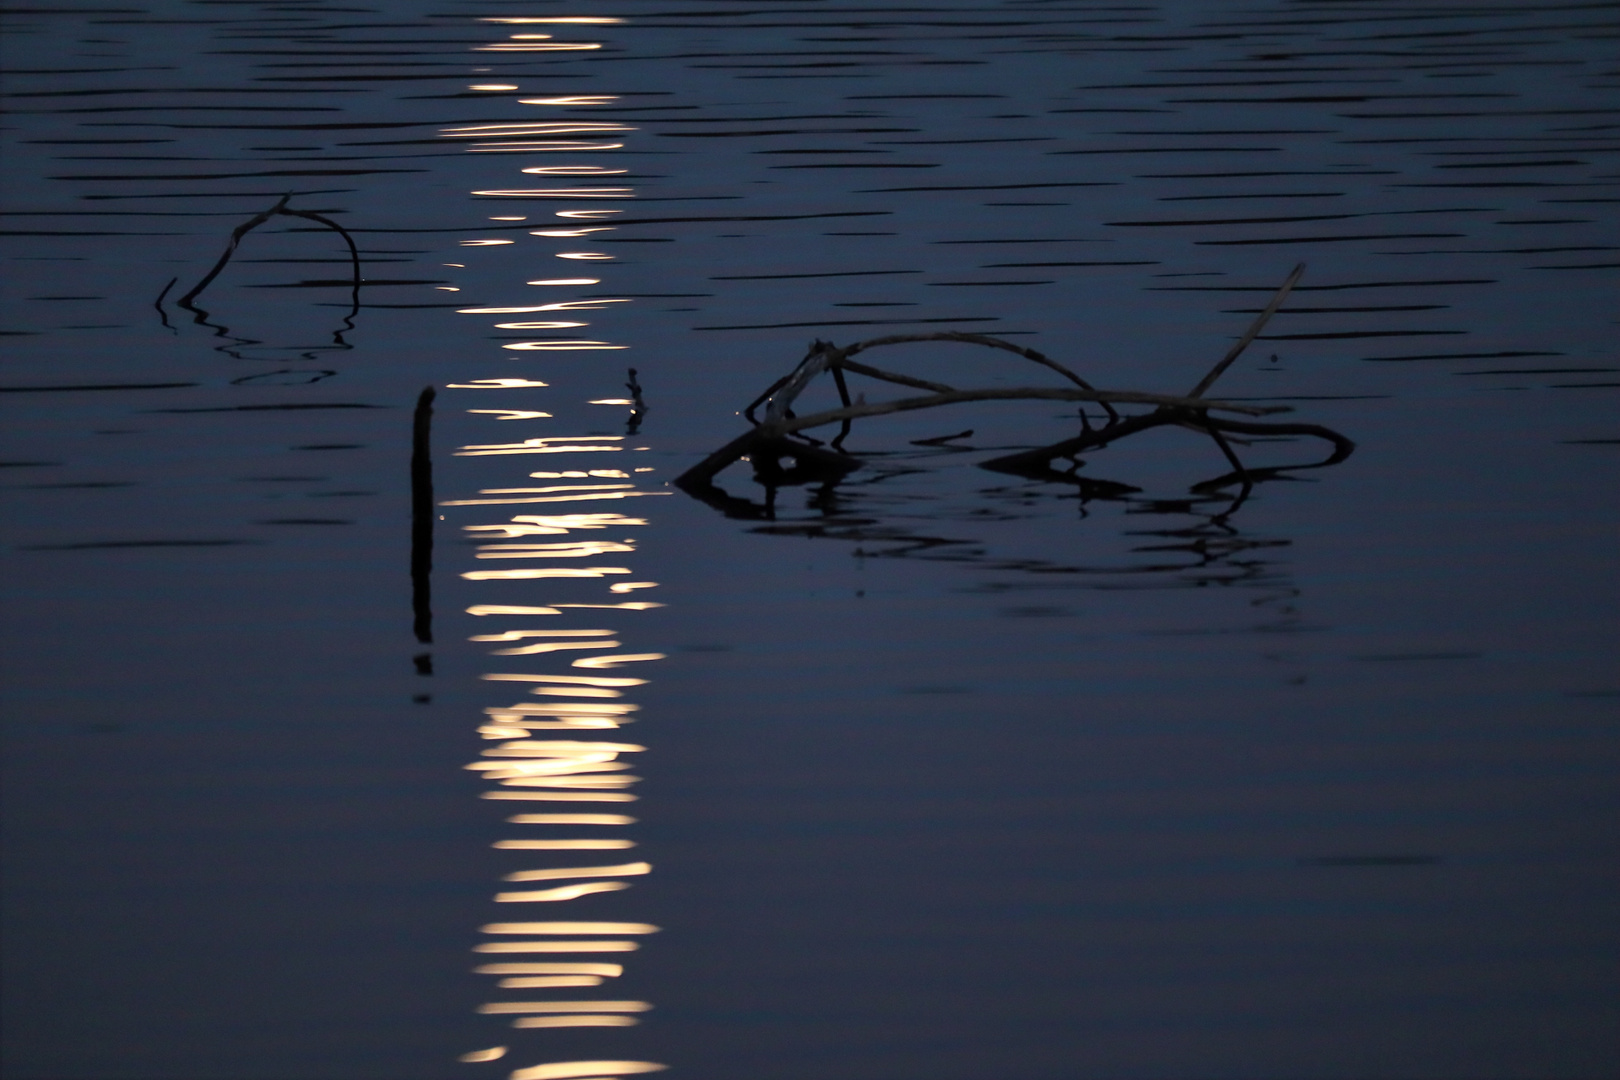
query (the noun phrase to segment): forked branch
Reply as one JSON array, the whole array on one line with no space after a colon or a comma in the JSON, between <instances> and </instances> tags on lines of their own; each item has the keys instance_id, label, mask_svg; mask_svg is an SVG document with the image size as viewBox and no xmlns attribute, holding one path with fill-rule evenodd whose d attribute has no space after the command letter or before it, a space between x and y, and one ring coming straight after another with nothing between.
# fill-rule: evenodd
<instances>
[{"instance_id":1,"label":"forked branch","mask_svg":"<svg viewBox=\"0 0 1620 1080\"><path fill-rule=\"evenodd\" d=\"M1240 339L1185 396L1138 391L1098 389L1065 366L1032 349L986 335L950 332L885 336L841 347L817 339L795 370L776 380L743 411L753 427L677 477L676 484L689 491L708 488L719 471L750 454L763 474L781 475L778 463L784 456L833 475L860 467L859 459L790 439L809 429L842 423L835 451L854 420L978 401L1039 400L1097 403L1108 413L1108 424L1065 441L985 462L985 468L1035 475L1047 470L1051 460L1101 446L1141 431L1169 424L1201 430L1209 435L1240 476L1249 476L1223 432L1315 436L1334 443L1333 463L1348 455L1355 445L1338 433L1312 424L1262 424L1211 417L1212 412L1258 417L1291 410L1285 406L1258 406L1207 398L1204 394L1255 340L1301 278L1305 267L1298 265ZM957 342L1012 352L1062 375L1072 386L963 389L854 362L852 356L877 347L921 342ZM851 402L845 373L928 391L929 395L869 403L863 397ZM820 375L832 374L841 406L797 417L791 406ZM1122 417L1114 405L1153 405L1153 411ZM764 420L755 418L755 409L764 404Z\"/></svg>"}]
</instances>

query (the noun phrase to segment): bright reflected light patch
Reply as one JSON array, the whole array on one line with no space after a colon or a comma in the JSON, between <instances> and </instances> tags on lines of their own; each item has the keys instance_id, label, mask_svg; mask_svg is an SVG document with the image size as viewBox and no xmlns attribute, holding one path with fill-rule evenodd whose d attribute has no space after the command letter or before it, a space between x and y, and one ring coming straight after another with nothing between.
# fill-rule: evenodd
<instances>
[{"instance_id":1,"label":"bright reflected light patch","mask_svg":"<svg viewBox=\"0 0 1620 1080\"><path fill-rule=\"evenodd\" d=\"M508 1046L495 1046L487 1049L472 1051L459 1056L458 1061L465 1063L476 1063L497 1060L507 1054Z\"/></svg>"},{"instance_id":2,"label":"bright reflected light patch","mask_svg":"<svg viewBox=\"0 0 1620 1080\"><path fill-rule=\"evenodd\" d=\"M552 414L540 411L508 409L468 409L466 413L478 415L493 415L496 419L504 421L517 420L528 420L544 418L550 418Z\"/></svg>"},{"instance_id":3,"label":"bright reflected light patch","mask_svg":"<svg viewBox=\"0 0 1620 1080\"><path fill-rule=\"evenodd\" d=\"M582 962L531 962L527 963L506 963L481 965L473 970L478 974L511 975L536 974L586 974L612 978L621 976L624 970L621 964Z\"/></svg>"},{"instance_id":4,"label":"bright reflected light patch","mask_svg":"<svg viewBox=\"0 0 1620 1080\"><path fill-rule=\"evenodd\" d=\"M468 152L527 152L536 151L567 152L612 150L623 148L624 144L611 142L603 143L589 143L581 141L520 141L522 142L476 143L467 147Z\"/></svg>"},{"instance_id":5,"label":"bright reflected light patch","mask_svg":"<svg viewBox=\"0 0 1620 1080\"><path fill-rule=\"evenodd\" d=\"M624 802L639 801L640 797L632 793L600 791L589 792L583 791L522 791L500 790L481 793L480 799L504 801L556 801L579 802Z\"/></svg>"},{"instance_id":6,"label":"bright reflected light patch","mask_svg":"<svg viewBox=\"0 0 1620 1080\"><path fill-rule=\"evenodd\" d=\"M515 641L530 637L610 637L615 631L607 629L536 629L534 630L516 630L495 634L473 636L468 640L482 642Z\"/></svg>"},{"instance_id":7,"label":"bright reflected light patch","mask_svg":"<svg viewBox=\"0 0 1620 1080\"><path fill-rule=\"evenodd\" d=\"M505 840L494 842L492 848L502 850L617 850L628 849L637 845L633 840L606 838L601 839L545 840Z\"/></svg>"},{"instance_id":8,"label":"bright reflected light patch","mask_svg":"<svg viewBox=\"0 0 1620 1080\"><path fill-rule=\"evenodd\" d=\"M508 1002L488 1003L479 1007L477 1011L482 1014L612 1012L633 1013L649 1011L654 1007L650 1004L642 1001L610 1000L606 1001Z\"/></svg>"},{"instance_id":9,"label":"bright reflected light patch","mask_svg":"<svg viewBox=\"0 0 1620 1080\"><path fill-rule=\"evenodd\" d=\"M518 99L521 104L566 106L585 105L583 106L608 104L619 99L617 95L572 95L541 98Z\"/></svg>"},{"instance_id":10,"label":"bright reflected light patch","mask_svg":"<svg viewBox=\"0 0 1620 1080\"><path fill-rule=\"evenodd\" d=\"M588 975L562 975L558 976L532 976L502 979L496 984L500 989L571 987L599 986L606 980L600 976Z\"/></svg>"},{"instance_id":11,"label":"bright reflected light patch","mask_svg":"<svg viewBox=\"0 0 1620 1080\"><path fill-rule=\"evenodd\" d=\"M586 882L577 884L541 890L497 893L494 899L497 903L557 902L575 899L590 894L623 890L631 887L625 882Z\"/></svg>"},{"instance_id":12,"label":"bright reflected light patch","mask_svg":"<svg viewBox=\"0 0 1620 1080\"><path fill-rule=\"evenodd\" d=\"M578 198L603 198L618 199L634 197L634 189L626 187L598 188L501 189L475 190L470 193L478 196L501 197Z\"/></svg>"},{"instance_id":13,"label":"bright reflected light patch","mask_svg":"<svg viewBox=\"0 0 1620 1080\"><path fill-rule=\"evenodd\" d=\"M581 51L597 50L603 47L598 43L577 43L520 41L510 41L493 43L474 47L474 51L499 52ZM514 35L514 37L547 37L550 35Z\"/></svg>"},{"instance_id":14,"label":"bright reflected light patch","mask_svg":"<svg viewBox=\"0 0 1620 1080\"><path fill-rule=\"evenodd\" d=\"M525 922L521 923L491 923L480 928L482 933L499 934L650 934L660 932L661 928L653 924L626 922Z\"/></svg>"},{"instance_id":15,"label":"bright reflected light patch","mask_svg":"<svg viewBox=\"0 0 1620 1080\"><path fill-rule=\"evenodd\" d=\"M576 328L588 325L588 323L573 321L527 321L495 324L495 328L504 329L530 330Z\"/></svg>"},{"instance_id":16,"label":"bright reflected light patch","mask_svg":"<svg viewBox=\"0 0 1620 1080\"><path fill-rule=\"evenodd\" d=\"M643 654L617 654L605 656L583 658L574 660L570 666L591 669L612 669L623 663L653 661L667 658L666 654L656 653L645 653Z\"/></svg>"},{"instance_id":17,"label":"bright reflected light patch","mask_svg":"<svg viewBox=\"0 0 1620 1080\"><path fill-rule=\"evenodd\" d=\"M541 341L509 343L502 346L503 349L518 351L587 351L620 350L628 348L627 346L594 340L575 339L575 340Z\"/></svg>"},{"instance_id":18,"label":"bright reflected light patch","mask_svg":"<svg viewBox=\"0 0 1620 1080\"><path fill-rule=\"evenodd\" d=\"M593 686L637 686L647 684L648 680L628 677L597 677L562 675L540 675L491 673L480 675L481 679L489 681L506 681L578 684Z\"/></svg>"},{"instance_id":19,"label":"bright reflected light patch","mask_svg":"<svg viewBox=\"0 0 1620 1080\"><path fill-rule=\"evenodd\" d=\"M574 1080L578 1078L603 1077L616 1077L662 1071L669 1067L663 1064L640 1061L577 1061L549 1063L513 1071L508 1080Z\"/></svg>"},{"instance_id":20,"label":"bright reflected light patch","mask_svg":"<svg viewBox=\"0 0 1620 1080\"><path fill-rule=\"evenodd\" d=\"M506 875L504 880L512 882L522 882L587 877L634 876L651 873L652 868L649 862L636 862L627 864L593 867L563 868L528 871L521 871Z\"/></svg>"},{"instance_id":21,"label":"bright reflected light patch","mask_svg":"<svg viewBox=\"0 0 1620 1080\"><path fill-rule=\"evenodd\" d=\"M481 379L461 384L447 384L445 389L504 389L527 388L542 388L550 386L547 382L522 378L494 378L492 379Z\"/></svg>"},{"instance_id":22,"label":"bright reflected light patch","mask_svg":"<svg viewBox=\"0 0 1620 1080\"><path fill-rule=\"evenodd\" d=\"M616 17L594 16L559 16L555 17L479 17L478 22L510 25L527 24L562 24L595 25L624 24L626 19Z\"/></svg>"},{"instance_id":23,"label":"bright reflected light patch","mask_svg":"<svg viewBox=\"0 0 1620 1080\"><path fill-rule=\"evenodd\" d=\"M633 941L602 940L598 941L533 941L511 942L486 942L474 947L473 951L482 954L500 953L569 952L625 952L639 950L640 944Z\"/></svg>"},{"instance_id":24,"label":"bright reflected light patch","mask_svg":"<svg viewBox=\"0 0 1620 1080\"><path fill-rule=\"evenodd\" d=\"M632 1016L612 1014L577 1014L579 1015L526 1016L513 1021L511 1027L524 1029L543 1028L595 1027L626 1027L639 1025L639 1020Z\"/></svg>"},{"instance_id":25,"label":"bright reflected light patch","mask_svg":"<svg viewBox=\"0 0 1620 1080\"><path fill-rule=\"evenodd\" d=\"M562 134L635 131L634 127L610 122L563 121L559 122L529 122L484 124L442 129L441 134L448 137L473 138L492 138L506 136L514 137L527 135L542 136Z\"/></svg>"}]
</instances>

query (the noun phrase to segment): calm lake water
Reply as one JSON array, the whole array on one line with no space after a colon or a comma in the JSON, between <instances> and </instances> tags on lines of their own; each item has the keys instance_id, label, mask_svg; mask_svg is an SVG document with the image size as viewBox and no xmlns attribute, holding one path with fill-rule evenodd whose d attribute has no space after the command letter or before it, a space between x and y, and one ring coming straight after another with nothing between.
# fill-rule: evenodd
<instances>
[{"instance_id":1,"label":"calm lake water","mask_svg":"<svg viewBox=\"0 0 1620 1080\"><path fill-rule=\"evenodd\" d=\"M1098 1078L1613 1077L1620 1069L1617 867L1616 312L1619 11L1614 3L1300 2L554 2L338 4L84 0L12 9L5 19L5 520L6 1076L22 1080L580 1080L655 1072L706 1080L1088 1080ZM1167 425L1095 451L1067 476L1018 477L978 465L1103 422L1098 405L989 401L862 420L843 446L865 463L843 479L765 488L740 464L699 500L671 480L748 427L739 411L824 340L963 330L1039 349L1104 389L1187 393L1303 260L1302 282L1212 394L1354 439L1350 458L1317 470L1325 445L1298 435L1229 436L1256 482L1246 487L1208 435ZM960 387L1067 386L1010 353L932 342L863 354L862 360ZM237 228L278 206L220 272L195 294ZM869 402L917 393L850 375ZM818 382L800 412L837 405Z\"/></svg>"}]
</instances>

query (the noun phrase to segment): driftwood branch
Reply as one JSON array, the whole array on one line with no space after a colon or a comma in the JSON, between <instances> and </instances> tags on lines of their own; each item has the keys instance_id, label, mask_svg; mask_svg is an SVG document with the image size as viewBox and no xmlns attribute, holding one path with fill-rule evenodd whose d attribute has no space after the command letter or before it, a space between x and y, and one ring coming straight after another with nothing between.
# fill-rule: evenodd
<instances>
[{"instance_id":1,"label":"driftwood branch","mask_svg":"<svg viewBox=\"0 0 1620 1080\"><path fill-rule=\"evenodd\" d=\"M289 216L313 221L339 233L347 244L351 259L353 306L358 311L358 297L361 280L361 266L357 246L351 234L340 224L315 212L289 209L287 205L291 197L289 193L283 196L274 206L257 214L234 229L224 251L214 265L192 289L176 301L178 306L197 312L193 301L213 282L229 263L243 238L250 232L277 216ZM158 302L161 310L161 295Z\"/></svg>"},{"instance_id":2,"label":"driftwood branch","mask_svg":"<svg viewBox=\"0 0 1620 1080\"><path fill-rule=\"evenodd\" d=\"M1332 464L1348 456L1355 444L1340 434L1318 425L1262 423L1212 416L1215 412L1260 417L1291 410L1285 406L1258 406L1207 398L1203 394L1237 360L1278 311L1306 268L1298 265L1241 338L1186 396L1097 388L1066 367L1032 349L989 336L961 332L891 335L841 347L817 339L793 371L774 382L743 410L752 427L676 478L676 485L703 498L713 493L713 477L734 462L751 457L758 475L770 485L812 475L831 478L860 467L860 460L838 450L854 420L978 401L1039 400L1097 403L1108 413L1108 424L1095 429L1081 412L1082 433L1073 438L984 462L987 469L1033 476L1050 474L1052 462L1165 424L1185 427L1208 435L1244 483L1280 470L1247 470L1224 433L1312 436L1333 443L1332 457L1319 464ZM1072 386L962 389L852 361L852 356L877 347L921 342L956 342L983 346L1014 353L1062 375ZM845 373L927 391L929 395L869 403L862 398L851 401ZM832 374L841 406L798 417L791 406L820 375ZM805 442L807 430L832 424L843 425L830 450ZM1122 417L1114 405L1149 405L1152 412ZM794 467L784 471L781 460L792 457ZM765 405L763 421L754 411Z\"/></svg>"}]
</instances>

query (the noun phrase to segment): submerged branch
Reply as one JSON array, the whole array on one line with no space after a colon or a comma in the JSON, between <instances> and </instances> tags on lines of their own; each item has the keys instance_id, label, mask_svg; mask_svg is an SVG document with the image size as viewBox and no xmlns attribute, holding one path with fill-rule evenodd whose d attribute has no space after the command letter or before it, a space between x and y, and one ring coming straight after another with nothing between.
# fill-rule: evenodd
<instances>
[{"instance_id":1,"label":"submerged branch","mask_svg":"<svg viewBox=\"0 0 1620 1080\"><path fill-rule=\"evenodd\" d=\"M984 468L1042 478L1053 472L1051 463L1155 427L1176 425L1208 434L1243 483L1280 474L1282 468L1321 467L1345 459L1355 444L1338 433L1319 425L1262 423L1210 415L1218 412L1257 418L1292 410L1288 407L1252 405L1206 398L1203 393L1238 359L1278 311L1306 269L1300 263L1239 340L1187 395L1100 389L1038 351L986 335L953 331L885 336L841 347L816 339L801 362L752 401L743 412L753 426L677 477L675 484L704 498L718 472L744 457L752 457L757 475L770 486L811 476L834 477L860 467L859 459L838 451L854 420L978 401L1039 400L1099 403L1109 416L1106 426L1093 429L1083 410L1079 418L1084 430L1076 437L983 462ZM877 347L921 342L960 342L1011 352L1063 375L1073 386L963 389L855 362L852 356ZM1309 435L1333 443L1333 455L1318 464L1250 470L1239 458L1225 434ZM871 403L850 397L845 372L926 391L928 395ZM791 406L821 374L832 374L841 407L797 417ZM830 424L842 425L831 450L802 441L817 442L802 432ZM1152 405L1152 412L1122 417L1114 405ZM755 418L755 409L764 404L765 419ZM792 457L793 467L784 471L780 463Z\"/></svg>"}]
</instances>

